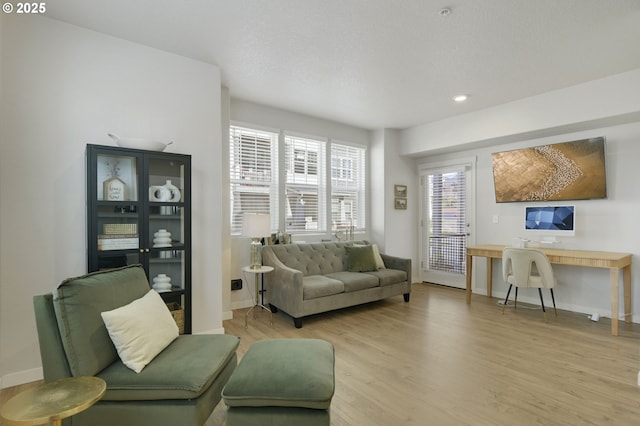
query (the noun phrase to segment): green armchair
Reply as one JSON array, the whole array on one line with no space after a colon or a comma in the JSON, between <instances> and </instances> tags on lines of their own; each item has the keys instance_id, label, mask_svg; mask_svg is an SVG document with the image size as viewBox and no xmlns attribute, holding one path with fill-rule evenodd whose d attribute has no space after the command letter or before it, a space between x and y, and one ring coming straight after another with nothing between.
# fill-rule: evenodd
<instances>
[{"instance_id":1,"label":"green armchair","mask_svg":"<svg viewBox=\"0 0 640 426\"><path fill-rule=\"evenodd\" d=\"M128 304L146 294L150 288L142 267L135 265L113 270L97 272L64 281L53 294L34 296L34 307L45 383L64 377L93 375L105 379L107 390L101 401L85 411L65 420L65 425L111 426L115 425L203 425L221 399L221 391L237 365L236 351L239 341L238 337L226 335L180 335L152 360L140 373L136 373L123 364L105 326L100 314Z\"/></svg>"}]
</instances>

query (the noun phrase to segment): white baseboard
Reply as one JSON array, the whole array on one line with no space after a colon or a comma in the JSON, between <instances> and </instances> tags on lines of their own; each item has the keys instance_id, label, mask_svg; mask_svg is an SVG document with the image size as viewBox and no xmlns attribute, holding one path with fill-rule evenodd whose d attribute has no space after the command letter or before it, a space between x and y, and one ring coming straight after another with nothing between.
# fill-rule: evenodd
<instances>
[{"instance_id":1,"label":"white baseboard","mask_svg":"<svg viewBox=\"0 0 640 426\"><path fill-rule=\"evenodd\" d=\"M563 310L590 315L596 312L602 317L611 318L611 310L596 310L592 307L588 307L567 303L557 303L556 307ZM518 301L538 305L541 303L538 295L530 296L523 296L519 294ZM492 291L492 297L504 300L506 296L506 292L498 292ZM545 307L548 308L553 306L547 295L543 293L545 300ZM637 314L632 314L632 323L640 323L640 318ZM473 292L475 294L479 294L486 295L486 289L483 288ZM626 317L622 314L619 314L618 321L624 321ZM513 292L510 296L510 300L513 301ZM620 306L624 306L622 302Z\"/></svg>"},{"instance_id":2,"label":"white baseboard","mask_svg":"<svg viewBox=\"0 0 640 426\"><path fill-rule=\"evenodd\" d=\"M43 372L41 367L31 369L7 374L7 375L0 377L0 389L8 388L11 387L40 380L43 379Z\"/></svg>"},{"instance_id":3,"label":"white baseboard","mask_svg":"<svg viewBox=\"0 0 640 426\"><path fill-rule=\"evenodd\" d=\"M225 334L225 331L223 327L215 329L214 329L196 332L195 332L191 334L197 335L201 335L220 334Z\"/></svg>"}]
</instances>

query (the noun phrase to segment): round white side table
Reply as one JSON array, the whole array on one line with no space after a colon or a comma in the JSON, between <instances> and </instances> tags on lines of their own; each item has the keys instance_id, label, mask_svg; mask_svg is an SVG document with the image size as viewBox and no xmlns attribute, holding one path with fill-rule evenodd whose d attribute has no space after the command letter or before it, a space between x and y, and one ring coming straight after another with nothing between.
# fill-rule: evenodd
<instances>
[{"instance_id":1,"label":"round white side table","mask_svg":"<svg viewBox=\"0 0 640 426\"><path fill-rule=\"evenodd\" d=\"M264 300L260 301L260 295L261 291L264 295L264 274L268 273L274 270L274 267L261 265L258 269L250 266L246 266L241 269L245 273L251 273L255 274L254 276L255 298L255 304L249 309L245 315L245 328L248 328L248 318L250 313L256 309L262 309L267 310L270 314L270 324L273 325L273 315L271 309L263 305Z\"/></svg>"}]
</instances>

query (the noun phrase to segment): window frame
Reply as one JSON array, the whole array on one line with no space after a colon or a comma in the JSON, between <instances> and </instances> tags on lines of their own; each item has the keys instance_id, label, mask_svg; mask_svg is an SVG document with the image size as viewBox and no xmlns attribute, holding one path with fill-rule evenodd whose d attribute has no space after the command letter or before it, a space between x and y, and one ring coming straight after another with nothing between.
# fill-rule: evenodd
<instances>
[{"instance_id":1,"label":"window frame","mask_svg":"<svg viewBox=\"0 0 640 426\"><path fill-rule=\"evenodd\" d=\"M369 183L368 178L368 147L365 145L346 142L339 140L332 140L330 143L330 151L329 156L331 165L330 176L329 193L330 217L332 221L332 232L347 231L351 225L355 232L367 232L367 224L368 218L367 214L368 190ZM334 194L352 194L352 199L346 198L352 205L350 215L350 221L345 219L346 223L341 227L333 225L334 219ZM351 163L351 167L346 169L349 173L338 173L338 176L334 177L334 150L335 146L348 151L356 151L357 155L354 156L352 152L347 155L336 156L339 167L335 167L339 171L346 170L343 166L347 159ZM333 182L335 181L354 181L353 185L346 187ZM357 161L360 164L353 164Z\"/></svg>"},{"instance_id":2,"label":"window frame","mask_svg":"<svg viewBox=\"0 0 640 426\"><path fill-rule=\"evenodd\" d=\"M327 202L326 185L326 156L328 141L324 138L302 135L291 132L284 132L283 136L284 166L284 176L283 183L285 195L284 200L284 232L294 235L327 233L326 206ZM315 192L315 199L311 196L311 202L315 204L315 209L309 209L304 200L304 195ZM309 173L311 152L316 154L315 173ZM302 217L304 229L299 228L300 224L294 224L299 210L304 212ZM298 172L300 168L299 159L303 160L302 174ZM298 194L294 203L290 194ZM299 158L297 153L305 153ZM306 220L311 217L311 221Z\"/></svg>"},{"instance_id":3,"label":"window frame","mask_svg":"<svg viewBox=\"0 0 640 426\"><path fill-rule=\"evenodd\" d=\"M279 133L271 129L266 129L239 123L230 123L229 128L229 147L228 162L229 166L230 232L231 236L242 236L242 224L244 213L270 213L272 230L278 228L279 195L277 191L279 178L278 159ZM263 142L269 142L269 153L268 172L264 170L260 171L258 165L264 167L265 163L259 165L260 149L256 144L255 157L256 170L252 174L249 170L245 170L245 166L251 166L249 160L244 158L244 150L240 147L239 159L235 160L237 150L235 144L236 131L262 136ZM246 204L256 203L252 208L246 209L242 206L243 200L239 194L262 194L267 196L267 208L262 207L249 195ZM260 173L269 173L269 179L265 179ZM240 208L234 212L237 203L241 204ZM237 190L238 187L245 190ZM250 138L246 138L249 143ZM264 158L264 148L262 154Z\"/></svg>"},{"instance_id":4,"label":"window frame","mask_svg":"<svg viewBox=\"0 0 640 426\"><path fill-rule=\"evenodd\" d=\"M369 145L269 128L244 122L231 121L229 125L229 169L230 210L230 236L235 237L242 237L242 227L237 223L238 219L245 211L236 211L236 223L234 223L234 186L242 183L238 177L233 175L234 169L232 162L234 149L232 145L235 129L241 129L249 132L270 134L272 138L271 173L272 177L268 191L272 228L272 233L278 230L295 235L314 235L327 236L346 233L352 223L356 233L366 233L368 224L369 177L368 173ZM293 229L287 226L287 214L288 208L287 185L304 186L304 183L287 183L287 138L296 138L323 143L323 152L318 151L315 160L308 149L305 155L293 160L291 167L298 170L304 169L305 176L317 176L318 206L318 227L310 229ZM350 150L357 150L359 156L360 168L356 181L361 185L357 188L337 184L337 180L353 180L354 167L343 167L347 160L354 160L346 156L337 168L333 168L335 147ZM334 227L334 199L337 194L344 194L349 205L349 210L356 220L342 222L342 226ZM334 169L341 170L334 179Z\"/></svg>"}]
</instances>

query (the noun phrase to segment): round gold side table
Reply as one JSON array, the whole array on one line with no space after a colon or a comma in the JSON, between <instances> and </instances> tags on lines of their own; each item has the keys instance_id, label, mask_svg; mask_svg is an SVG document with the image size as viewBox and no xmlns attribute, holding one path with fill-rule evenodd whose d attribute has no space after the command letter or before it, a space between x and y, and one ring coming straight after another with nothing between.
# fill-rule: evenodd
<instances>
[{"instance_id":1,"label":"round gold side table","mask_svg":"<svg viewBox=\"0 0 640 426\"><path fill-rule=\"evenodd\" d=\"M82 376L56 380L27 390L11 398L0 410L0 415L6 424L10 426L28 426L45 424L50 422L52 426L62 426L62 420L85 410L101 399L106 390L106 382L98 377Z\"/></svg>"}]
</instances>

